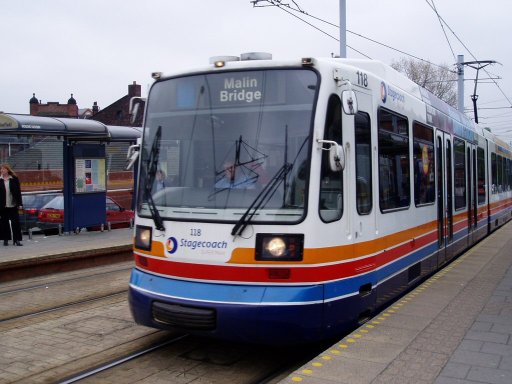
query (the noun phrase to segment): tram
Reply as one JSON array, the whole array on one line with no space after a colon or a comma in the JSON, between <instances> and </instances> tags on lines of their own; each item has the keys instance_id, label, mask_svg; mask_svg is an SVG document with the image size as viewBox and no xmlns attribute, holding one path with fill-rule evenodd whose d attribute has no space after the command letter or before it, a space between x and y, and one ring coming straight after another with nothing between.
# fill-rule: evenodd
<instances>
[{"instance_id":1,"label":"tram","mask_svg":"<svg viewBox=\"0 0 512 384\"><path fill-rule=\"evenodd\" d=\"M148 94L140 154L134 240L135 266L130 277L129 302L136 323L163 329L179 329L214 338L272 344L304 343L329 338L370 318L378 309L512 218L512 151L508 145L390 67L378 61L331 58L304 58L286 61L273 60L268 54L253 53L235 57L214 57L207 66L167 77L158 72ZM159 173L166 175L163 183L158 180Z\"/></svg>"}]
</instances>

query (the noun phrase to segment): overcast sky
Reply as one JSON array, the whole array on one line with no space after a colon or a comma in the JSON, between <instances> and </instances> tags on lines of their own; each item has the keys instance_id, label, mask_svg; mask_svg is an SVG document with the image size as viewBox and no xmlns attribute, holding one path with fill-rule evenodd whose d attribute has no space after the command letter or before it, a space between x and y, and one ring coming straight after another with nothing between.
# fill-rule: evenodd
<instances>
[{"instance_id":1,"label":"overcast sky","mask_svg":"<svg viewBox=\"0 0 512 384\"><path fill-rule=\"evenodd\" d=\"M1 18L0 111L12 113L29 113L29 100L34 92L42 103L50 101L66 103L72 92L80 108L91 107L95 100L102 109L126 94L128 85L135 81L140 84L145 95L152 81L150 75L153 70L166 73L206 64L211 55L238 55L243 52L264 51L272 53L275 59L315 56L324 57L339 53L339 42L276 7L254 8L250 0L147 0L143 1L121 0L0 0ZM449 41L455 55L465 54L465 61L482 60L495 60L501 63L486 68L492 75L500 78L497 82L501 89L486 79L477 88L480 123L490 127L495 133L509 131L507 139L512 139L512 107L512 23L510 19L512 4L511 0L488 0L484 2L473 0L347 0L347 29L351 31L433 63L452 65L456 60L450 48ZM287 3L297 5L311 16L339 25L339 0L295 0ZM348 32L347 44L370 57L388 63L401 58L405 54L383 47ZM298 13L294 13L334 37L339 38L338 29ZM465 106L471 110L467 114L473 118L471 96L475 82L468 80L465 84ZM445 23L446 38L436 15L429 4L434 4ZM349 47L347 51L348 58L364 58ZM466 68L466 79L473 79L476 71ZM489 78L485 72L480 71L480 78Z\"/></svg>"}]
</instances>

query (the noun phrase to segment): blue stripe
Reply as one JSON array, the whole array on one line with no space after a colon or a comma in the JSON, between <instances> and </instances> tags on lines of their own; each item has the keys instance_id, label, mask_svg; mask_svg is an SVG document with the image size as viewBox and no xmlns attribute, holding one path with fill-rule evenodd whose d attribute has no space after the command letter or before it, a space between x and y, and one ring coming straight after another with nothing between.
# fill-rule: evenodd
<instances>
[{"instance_id":1,"label":"blue stripe","mask_svg":"<svg viewBox=\"0 0 512 384\"><path fill-rule=\"evenodd\" d=\"M137 269L133 269L130 284L135 289L153 294L171 298L194 301L251 305L278 305L309 304L330 301L357 294L362 285L371 283L373 287L378 285L377 279L382 281L433 254L437 249L437 242L423 248L378 270L367 274L321 284L295 286L287 285L271 286L259 285L219 284L206 282L186 281L152 275Z\"/></svg>"},{"instance_id":2,"label":"blue stripe","mask_svg":"<svg viewBox=\"0 0 512 384\"><path fill-rule=\"evenodd\" d=\"M502 218L502 217L507 215L510 214L511 209L509 208L504 208L504 209L494 214L491 214L491 222L498 219Z\"/></svg>"},{"instance_id":3,"label":"blue stripe","mask_svg":"<svg viewBox=\"0 0 512 384\"><path fill-rule=\"evenodd\" d=\"M157 276L133 268L130 283L132 288L161 296L194 301L252 305L250 304L283 305L290 303L311 303L323 301L323 285L319 284L304 286L276 286L254 285L218 284L205 282L185 281Z\"/></svg>"},{"instance_id":4,"label":"blue stripe","mask_svg":"<svg viewBox=\"0 0 512 384\"><path fill-rule=\"evenodd\" d=\"M437 241L417 251L382 268L378 272L380 281L384 280L398 272L403 271L409 267L434 254L438 249Z\"/></svg>"}]
</instances>

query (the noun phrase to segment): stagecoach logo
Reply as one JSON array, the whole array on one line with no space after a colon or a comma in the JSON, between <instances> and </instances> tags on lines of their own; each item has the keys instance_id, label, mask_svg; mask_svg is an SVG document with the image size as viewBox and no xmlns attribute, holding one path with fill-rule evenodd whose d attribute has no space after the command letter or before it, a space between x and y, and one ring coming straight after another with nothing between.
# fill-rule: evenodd
<instances>
[{"instance_id":1,"label":"stagecoach logo","mask_svg":"<svg viewBox=\"0 0 512 384\"><path fill-rule=\"evenodd\" d=\"M381 99L383 103L386 103L387 96L387 92L386 85L384 82L381 82L380 92L381 94Z\"/></svg>"},{"instance_id":2,"label":"stagecoach logo","mask_svg":"<svg viewBox=\"0 0 512 384\"><path fill-rule=\"evenodd\" d=\"M262 93L259 88L258 79L247 76L240 78L224 78L224 89L219 92L219 101L222 103L230 103L243 102L250 103L254 101L260 101L262 98Z\"/></svg>"},{"instance_id":3,"label":"stagecoach logo","mask_svg":"<svg viewBox=\"0 0 512 384\"><path fill-rule=\"evenodd\" d=\"M405 95L394 88L388 85L386 85L386 83L382 81L380 89L381 99L384 104L387 100L391 101L395 103L404 103L405 101Z\"/></svg>"},{"instance_id":4,"label":"stagecoach logo","mask_svg":"<svg viewBox=\"0 0 512 384\"><path fill-rule=\"evenodd\" d=\"M165 246L167 253L171 255L175 253L179 247L183 248L187 248L191 250L208 250L227 249L228 245L227 241L217 241L193 240L182 238L178 241L175 237L169 237L166 242Z\"/></svg>"},{"instance_id":5,"label":"stagecoach logo","mask_svg":"<svg viewBox=\"0 0 512 384\"><path fill-rule=\"evenodd\" d=\"M174 254L178 248L178 243L176 238L172 237L168 238L165 244L166 249L169 254Z\"/></svg>"}]
</instances>

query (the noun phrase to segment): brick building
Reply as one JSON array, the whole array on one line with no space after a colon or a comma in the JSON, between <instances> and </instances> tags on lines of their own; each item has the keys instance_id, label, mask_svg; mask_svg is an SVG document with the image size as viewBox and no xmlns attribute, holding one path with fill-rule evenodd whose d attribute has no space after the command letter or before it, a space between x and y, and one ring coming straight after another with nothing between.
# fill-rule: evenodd
<instances>
[{"instance_id":1,"label":"brick building","mask_svg":"<svg viewBox=\"0 0 512 384\"><path fill-rule=\"evenodd\" d=\"M49 102L44 104L39 101L34 94L29 102L30 106L30 115L37 116L57 117L78 118L84 118L99 121L107 125L128 126L142 126L142 121L143 117L140 111L132 124L129 109L131 97L141 97L141 86L134 81L133 83L128 85L128 94L101 110L96 101L91 108L87 108L79 109L77 103L72 94L68 100L67 104L61 104L58 102Z\"/></svg>"},{"instance_id":2,"label":"brick building","mask_svg":"<svg viewBox=\"0 0 512 384\"><path fill-rule=\"evenodd\" d=\"M68 100L67 104L61 104L58 102L50 102L43 104L36 98L34 92L33 97L29 100L30 108L30 115L35 116L57 117L61 117L78 118L79 116L77 103L72 94Z\"/></svg>"},{"instance_id":3,"label":"brick building","mask_svg":"<svg viewBox=\"0 0 512 384\"><path fill-rule=\"evenodd\" d=\"M138 114L136 119L132 124L131 120L131 116L129 112L129 105L132 97L141 97L141 86L134 81L132 84L128 85L128 94L124 96L110 105L100 110L96 102L95 101L92 107L92 115L91 119L101 122L108 125L129 126L142 126L142 113Z\"/></svg>"}]
</instances>

